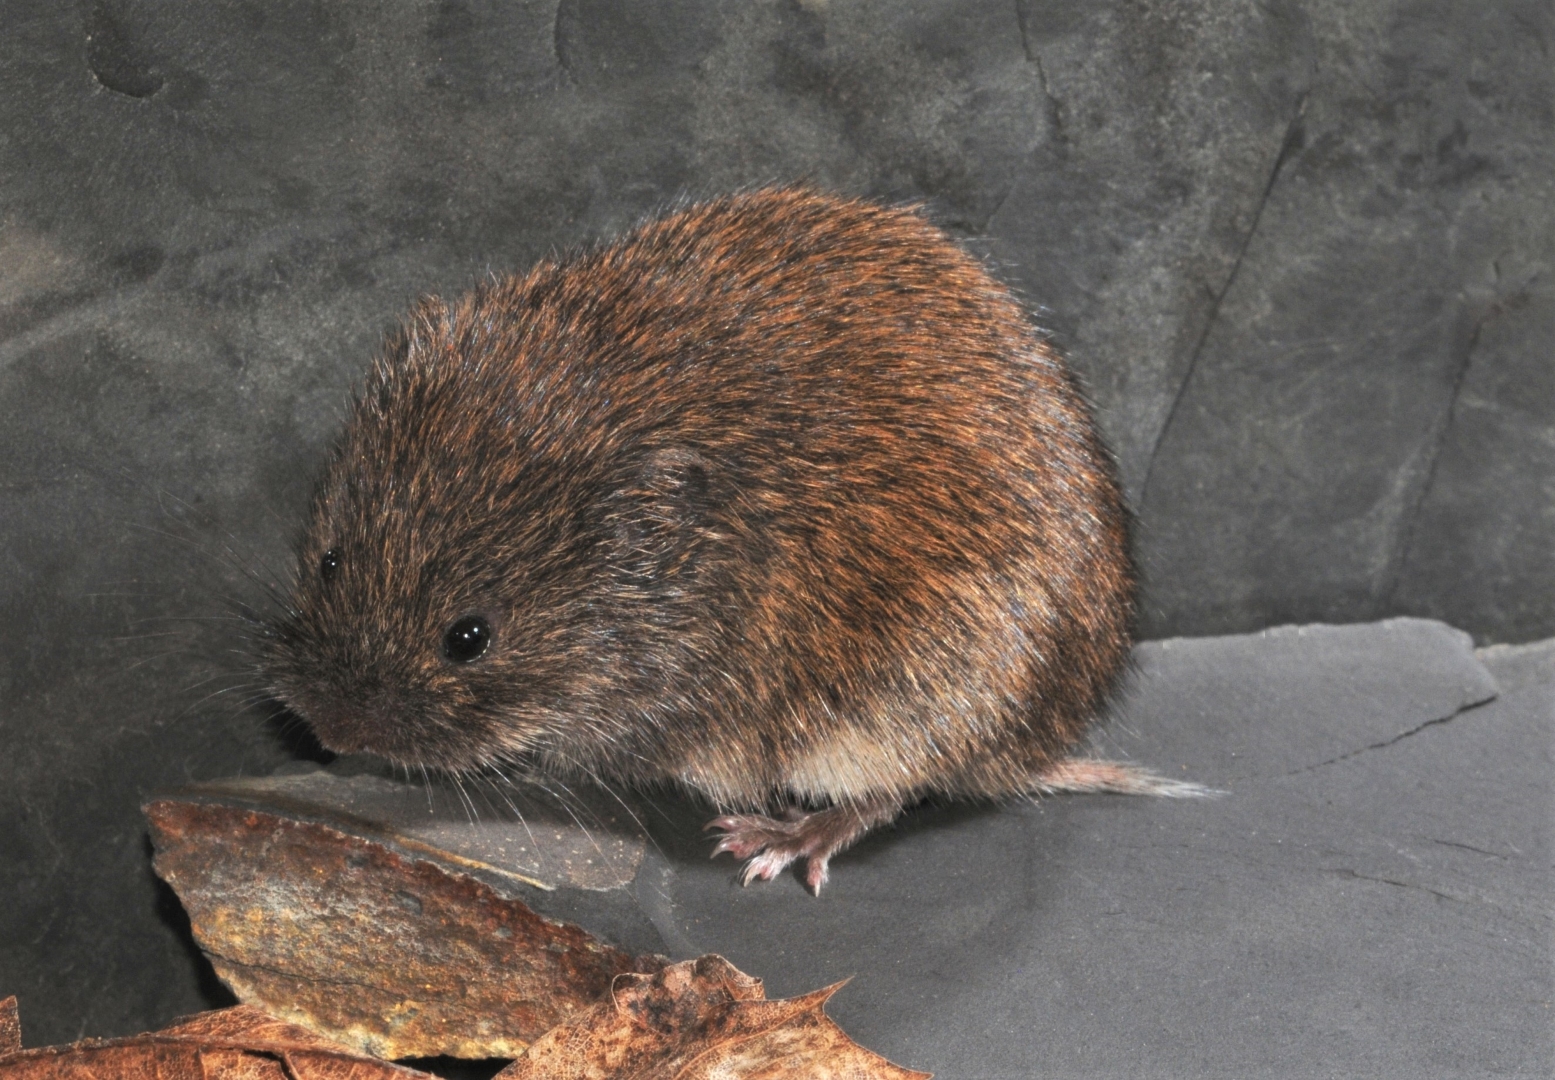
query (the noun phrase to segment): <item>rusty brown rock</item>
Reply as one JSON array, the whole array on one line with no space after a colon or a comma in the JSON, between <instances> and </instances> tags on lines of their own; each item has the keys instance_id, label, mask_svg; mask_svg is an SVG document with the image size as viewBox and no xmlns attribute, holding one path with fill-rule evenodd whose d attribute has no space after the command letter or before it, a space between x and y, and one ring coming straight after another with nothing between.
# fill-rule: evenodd
<instances>
[{"instance_id":1,"label":"rusty brown rock","mask_svg":"<svg viewBox=\"0 0 1555 1080\"><path fill-rule=\"evenodd\" d=\"M620 973L657 971L665 961L653 954L635 956L571 922L540 914L526 901L621 890L630 883L641 856L639 840L589 831L587 850L564 828L538 814L522 824L522 845L498 827L464 829L465 840L429 841L441 826L434 820L409 828L372 809L371 799L323 799L338 779L313 777L211 784L148 803L157 872L176 890L190 917L195 940L239 999L363 1052L386 1058L431 1056L514 1057L543 1032L596 1003ZM348 789L383 795L383 780L353 776Z\"/></svg>"}]
</instances>

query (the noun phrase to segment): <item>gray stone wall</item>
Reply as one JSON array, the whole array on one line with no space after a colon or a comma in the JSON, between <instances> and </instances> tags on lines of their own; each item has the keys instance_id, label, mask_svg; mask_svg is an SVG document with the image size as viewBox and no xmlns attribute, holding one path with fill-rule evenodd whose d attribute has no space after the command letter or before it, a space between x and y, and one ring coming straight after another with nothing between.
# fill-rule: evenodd
<instances>
[{"instance_id":1,"label":"gray stone wall","mask_svg":"<svg viewBox=\"0 0 1555 1080\"><path fill-rule=\"evenodd\" d=\"M1017 288L1083 373L1138 510L1148 635L1225 632L1296 620L1352 621L1405 612L1440 617L1492 642L1555 635L1555 75L1550 4L1536 0L1090 0L1079 2L676 0L211 0L207 3L5 0L0 9L0 823L0 993L20 992L30 1040L133 1031L199 1004L195 974L147 868L136 803L148 791L189 778L272 767L291 752L263 718L228 605L262 605L350 386L385 329L418 293L447 291L620 227L676 198L795 177L856 194L919 201Z\"/></svg>"}]
</instances>

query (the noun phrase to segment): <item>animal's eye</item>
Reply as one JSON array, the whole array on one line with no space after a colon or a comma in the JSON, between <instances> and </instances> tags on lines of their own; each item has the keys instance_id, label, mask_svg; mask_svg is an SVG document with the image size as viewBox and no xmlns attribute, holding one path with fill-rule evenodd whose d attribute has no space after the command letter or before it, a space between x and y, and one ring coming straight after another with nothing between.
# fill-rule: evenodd
<instances>
[{"instance_id":1,"label":"animal's eye","mask_svg":"<svg viewBox=\"0 0 1555 1080\"><path fill-rule=\"evenodd\" d=\"M340 557L338 551L332 548L326 551L320 560L319 569L321 578L327 582L333 580L337 573L340 565Z\"/></svg>"},{"instance_id":2,"label":"animal's eye","mask_svg":"<svg viewBox=\"0 0 1555 1080\"><path fill-rule=\"evenodd\" d=\"M492 632L489 623L479 616L469 615L456 620L447 630L443 639L444 652L448 659L457 663L468 663L477 659L487 651L492 638Z\"/></svg>"}]
</instances>

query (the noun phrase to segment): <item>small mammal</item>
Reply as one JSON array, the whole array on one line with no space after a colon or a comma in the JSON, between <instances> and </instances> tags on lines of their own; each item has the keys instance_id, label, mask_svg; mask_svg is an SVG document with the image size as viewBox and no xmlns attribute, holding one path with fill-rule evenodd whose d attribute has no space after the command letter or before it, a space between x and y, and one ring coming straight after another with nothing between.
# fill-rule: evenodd
<instances>
[{"instance_id":1,"label":"small mammal","mask_svg":"<svg viewBox=\"0 0 1555 1080\"><path fill-rule=\"evenodd\" d=\"M1186 794L1192 789L1133 767L1070 757L1128 656L1135 591L1124 510L1113 466L1072 377L1002 285L917 212L780 186L716 199L643 223L615 241L477 288L457 301L423 300L376 361L311 505L290 612L269 630L262 658L278 700L308 721L325 747L458 772L510 766L631 784L678 782L720 807L718 849L747 860L742 879L771 878L797 859L817 892L834 853L924 796L991 798L1061 789Z\"/></svg>"}]
</instances>

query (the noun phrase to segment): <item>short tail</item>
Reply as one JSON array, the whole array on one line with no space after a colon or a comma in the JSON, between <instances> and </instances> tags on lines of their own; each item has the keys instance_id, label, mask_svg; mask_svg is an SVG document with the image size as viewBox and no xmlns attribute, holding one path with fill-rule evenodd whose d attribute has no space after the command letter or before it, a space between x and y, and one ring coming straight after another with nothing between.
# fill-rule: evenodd
<instances>
[{"instance_id":1,"label":"short tail","mask_svg":"<svg viewBox=\"0 0 1555 1080\"><path fill-rule=\"evenodd\" d=\"M1225 793L1197 783L1164 777L1148 769L1120 762L1076 757L1060 759L1038 774L1034 784L1035 791L1041 794L1074 793L1108 793L1176 798L1197 798L1218 796Z\"/></svg>"}]
</instances>

